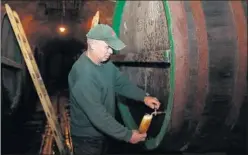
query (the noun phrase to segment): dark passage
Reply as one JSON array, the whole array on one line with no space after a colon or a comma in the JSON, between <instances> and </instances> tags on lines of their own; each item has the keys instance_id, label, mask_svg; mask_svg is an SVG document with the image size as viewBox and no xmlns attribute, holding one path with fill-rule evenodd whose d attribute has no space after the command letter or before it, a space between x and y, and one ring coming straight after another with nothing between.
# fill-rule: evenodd
<instances>
[{"instance_id":1,"label":"dark passage","mask_svg":"<svg viewBox=\"0 0 248 155\"><path fill-rule=\"evenodd\" d=\"M25 81L25 85L23 89L22 101L19 105L15 112L11 113L6 113L6 108L2 110L2 122L2 154L38 154L41 148L40 148L42 140L42 135L45 131L45 127L47 119L46 118L34 87L34 85L28 72ZM65 96L69 95L66 90L68 86L67 81L68 74L73 64L78 57L82 52L84 48L84 44L78 41L71 39L53 39L55 40L50 40L42 46L37 46L34 52L35 58L46 87L51 100L60 92ZM7 105L7 98L2 98L2 102Z\"/></svg>"},{"instance_id":2,"label":"dark passage","mask_svg":"<svg viewBox=\"0 0 248 155\"><path fill-rule=\"evenodd\" d=\"M50 95L53 95L56 91L61 90L67 89L68 85L67 78L68 78L68 74L73 64L82 53L85 48L85 46L82 42L72 39L56 39L49 41L36 52L36 55L42 77Z\"/></svg>"}]
</instances>

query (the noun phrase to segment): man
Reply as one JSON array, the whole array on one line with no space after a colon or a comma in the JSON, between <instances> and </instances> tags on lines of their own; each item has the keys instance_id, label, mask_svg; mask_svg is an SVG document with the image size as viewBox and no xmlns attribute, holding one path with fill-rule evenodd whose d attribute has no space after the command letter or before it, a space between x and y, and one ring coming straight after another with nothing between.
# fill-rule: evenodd
<instances>
[{"instance_id":1,"label":"man","mask_svg":"<svg viewBox=\"0 0 248 155\"><path fill-rule=\"evenodd\" d=\"M108 60L113 51L112 49L117 50L124 49L125 45L116 35L111 27L107 25L98 24L89 31L87 35L87 40L88 48L73 65L68 77L70 96L71 129L71 132L75 155L98 155L102 154L106 135L116 139L135 144L146 139L146 134L141 134L135 130L131 130L117 122L114 117L115 111L115 93L116 93L135 100L142 101L148 106L153 109L155 108L159 108L160 102L155 98L150 96L146 96L146 92L136 86L129 81L127 77L123 76L119 70L115 67L113 63Z\"/></svg>"}]
</instances>

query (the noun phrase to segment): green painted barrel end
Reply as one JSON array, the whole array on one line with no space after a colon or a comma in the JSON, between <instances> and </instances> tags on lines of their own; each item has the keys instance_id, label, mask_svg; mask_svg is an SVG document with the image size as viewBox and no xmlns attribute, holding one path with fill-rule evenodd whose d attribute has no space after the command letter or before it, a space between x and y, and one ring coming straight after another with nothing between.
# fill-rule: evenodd
<instances>
[{"instance_id":1,"label":"green painted barrel end","mask_svg":"<svg viewBox=\"0 0 248 155\"><path fill-rule=\"evenodd\" d=\"M168 36L170 43L170 59L171 63L170 70L170 89L168 102L167 106L166 113L162 126L159 133L156 137L149 139L144 142L144 146L146 150L151 150L155 149L159 146L163 139L168 129L169 123L171 119L171 115L173 107L174 92L175 84L175 61L174 42L172 32L171 15L168 3L167 1L163 1L167 23L168 25ZM117 1L116 4L113 19L112 26L118 37L120 34L120 28L122 20L122 16L124 11L124 9L126 2L125 0L121 1ZM138 127L139 126L135 123L134 119L131 114L129 107L122 103L118 99L118 108L120 111L121 116L126 126L132 129L137 129Z\"/></svg>"}]
</instances>

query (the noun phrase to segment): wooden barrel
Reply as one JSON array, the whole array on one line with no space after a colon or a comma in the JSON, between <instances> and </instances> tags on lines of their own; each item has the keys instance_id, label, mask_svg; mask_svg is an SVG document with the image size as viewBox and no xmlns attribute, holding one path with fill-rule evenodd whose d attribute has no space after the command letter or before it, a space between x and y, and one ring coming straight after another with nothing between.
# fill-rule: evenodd
<instances>
[{"instance_id":1,"label":"wooden barrel","mask_svg":"<svg viewBox=\"0 0 248 155\"><path fill-rule=\"evenodd\" d=\"M240 1L219 1L215 2L199 1L117 1L113 21L113 27L118 35L127 44L126 48L120 51L120 55L125 55L124 61L116 63L120 68L130 79L133 82L150 94L157 97L161 101L162 105L161 110L167 111L165 115L160 115L155 117L148 132L149 139L144 143L145 149L151 150L156 148L162 150L185 150L188 148L194 148L200 150L206 149L209 151L216 148L227 148L228 144L226 141L230 131L235 124L239 115L240 108L243 102L246 90L247 60L247 25L244 8ZM137 128L143 116L147 112L152 112L148 108L131 100L119 98L119 102L118 107L125 125L131 128ZM134 60L137 63L129 63ZM169 68L166 62L170 63ZM207 142L207 145L200 145Z\"/></svg>"},{"instance_id":2,"label":"wooden barrel","mask_svg":"<svg viewBox=\"0 0 248 155\"><path fill-rule=\"evenodd\" d=\"M23 93L24 80L27 73L26 71L25 64L19 45L15 37L15 35L11 25L8 17L6 13L2 19L1 23L2 21L1 48L1 65L2 65L1 69L2 89L3 93L2 104L6 112L10 114L11 113L16 109L21 101Z\"/></svg>"}]
</instances>

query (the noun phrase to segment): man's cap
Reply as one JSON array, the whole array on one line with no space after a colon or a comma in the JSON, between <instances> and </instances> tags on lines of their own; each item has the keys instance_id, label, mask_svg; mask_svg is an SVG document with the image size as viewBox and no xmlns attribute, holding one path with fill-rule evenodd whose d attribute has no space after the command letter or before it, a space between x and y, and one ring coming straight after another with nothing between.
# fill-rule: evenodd
<instances>
[{"instance_id":1,"label":"man's cap","mask_svg":"<svg viewBox=\"0 0 248 155\"><path fill-rule=\"evenodd\" d=\"M122 49L126 46L117 36L113 29L109 26L105 24L97 24L97 25L90 29L90 31L86 34L87 38L93 39L96 40L100 40L104 41L112 48L117 51Z\"/></svg>"}]
</instances>

